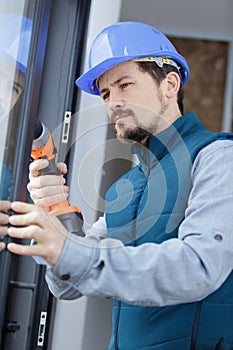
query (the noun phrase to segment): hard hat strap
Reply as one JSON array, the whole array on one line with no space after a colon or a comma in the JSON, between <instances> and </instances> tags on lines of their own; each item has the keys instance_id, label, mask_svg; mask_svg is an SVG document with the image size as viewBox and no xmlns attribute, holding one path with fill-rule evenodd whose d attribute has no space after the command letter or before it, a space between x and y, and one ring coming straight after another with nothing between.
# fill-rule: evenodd
<instances>
[{"instance_id":1,"label":"hard hat strap","mask_svg":"<svg viewBox=\"0 0 233 350\"><path fill-rule=\"evenodd\" d=\"M130 61L141 62L154 62L161 68L162 68L164 64L171 65L177 68L179 72L179 70L180 68L175 61L170 58L166 57L155 57L149 56L151 57L145 57L137 58Z\"/></svg>"}]
</instances>

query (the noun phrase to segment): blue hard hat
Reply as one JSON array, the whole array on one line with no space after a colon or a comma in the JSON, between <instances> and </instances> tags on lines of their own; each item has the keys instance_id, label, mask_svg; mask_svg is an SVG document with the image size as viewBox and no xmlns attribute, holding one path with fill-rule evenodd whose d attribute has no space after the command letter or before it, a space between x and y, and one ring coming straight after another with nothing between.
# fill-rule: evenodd
<instances>
[{"instance_id":1,"label":"blue hard hat","mask_svg":"<svg viewBox=\"0 0 233 350\"><path fill-rule=\"evenodd\" d=\"M11 60L16 63L16 67L23 73L25 74L26 72L27 65L30 47L30 43L32 31L32 20L26 17L15 14L7 13L0 13L0 55L5 56L7 60Z\"/></svg>"},{"instance_id":2,"label":"blue hard hat","mask_svg":"<svg viewBox=\"0 0 233 350\"><path fill-rule=\"evenodd\" d=\"M173 60L179 68L183 84L188 80L190 73L188 65L184 57L178 53L174 46L166 36L158 30L150 25L138 22L122 22L120 23L114 24L102 30L95 39L91 48L89 58L89 70L79 77L76 81L76 85L83 90L91 94L98 95L99 91L96 85L96 81L100 76L113 67L121 63L139 58L148 57L164 57Z\"/></svg>"}]
</instances>

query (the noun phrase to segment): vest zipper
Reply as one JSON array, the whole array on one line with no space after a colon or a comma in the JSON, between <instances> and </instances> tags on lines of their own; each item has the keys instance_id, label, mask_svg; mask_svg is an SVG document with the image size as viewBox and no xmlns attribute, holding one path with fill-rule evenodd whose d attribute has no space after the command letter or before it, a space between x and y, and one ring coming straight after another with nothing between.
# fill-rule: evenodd
<instances>
[{"instance_id":1,"label":"vest zipper","mask_svg":"<svg viewBox=\"0 0 233 350\"><path fill-rule=\"evenodd\" d=\"M196 310L195 313L193 326L192 330L191 343L190 350L195 350L196 343L197 339L197 334L199 326L200 317L202 305L202 301L199 301L196 306Z\"/></svg>"},{"instance_id":2,"label":"vest zipper","mask_svg":"<svg viewBox=\"0 0 233 350\"><path fill-rule=\"evenodd\" d=\"M116 326L115 335L114 344L115 350L116 350L120 349L118 347L118 334L119 322L121 307L121 303L122 302L118 301L118 306L116 319L116 323L115 328Z\"/></svg>"}]
</instances>

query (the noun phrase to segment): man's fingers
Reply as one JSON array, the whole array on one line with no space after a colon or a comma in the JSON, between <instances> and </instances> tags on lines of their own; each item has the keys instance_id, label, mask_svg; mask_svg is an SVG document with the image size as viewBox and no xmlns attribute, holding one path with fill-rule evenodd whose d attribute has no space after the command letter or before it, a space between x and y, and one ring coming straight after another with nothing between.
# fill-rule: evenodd
<instances>
[{"instance_id":1,"label":"man's fingers","mask_svg":"<svg viewBox=\"0 0 233 350\"><path fill-rule=\"evenodd\" d=\"M0 252L5 249L5 243L4 242L0 242Z\"/></svg>"},{"instance_id":2,"label":"man's fingers","mask_svg":"<svg viewBox=\"0 0 233 350\"><path fill-rule=\"evenodd\" d=\"M39 159L32 162L29 167L29 177L30 179L34 177L38 177L41 170L45 168L49 165L49 163L47 159ZM63 175L67 173L67 167L65 163L61 162L60 161L57 165L57 168L62 175L63 173Z\"/></svg>"},{"instance_id":3,"label":"man's fingers","mask_svg":"<svg viewBox=\"0 0 233 350\"><path fill-rule=\"evenodd\" d=\"M37 240L41 233L41 228L35 225L29 225L31 226L21 227L16 227L10 226L12 227L8 228L8 234L11 238L26 239L32 239Z\"/></svg>"},{"instance_id":4,"label":"man's fingers","mask_svg":"<svg viewBox=\"0 0 233 350\"><path fill-rule=\"evenodd\" d=\"M58 186L54 186L44 187L37 189L32 189L30 193L31 194L31 198L34 200L47 197L57 195L55 194L60 194L63 198L67 198L67 197L69 190L68 186L62 185L63 186L59 185Z\"/></svg>"},{"instance_id":5,"label":"man's fingers","mask_svg":"<svg viewBox=\"0 0 233 350\"><path fill-rule=\"evenodd\" d=\"M38 227L43 226L44 222L47 220L47 216L50 215L42 208L40 208L32 204L30 204L22 202L12 202L12 203L11 207L15 214L11 215L9 218L9 224L13 226L22 226L37 225ZM27 237L30 238L32 237Z\"/></svg>"},{"instance_id":6,"label":"man's fingers","mask_svg":"<svg viewBox=\"0 0 233 350\"><path fill-rule=\"evenodd\" d=\"M46 168L49 164L48 160L46 159L40 159L33 161L29 166L29 178L32 177L38 177L39 175L39 171L42 169Z\"/></svg>"},{"instance_id":7,"label":"man's fingers","mask_svg":"<svg viewBox=\"0 0 233 350\"><path fill-rule=\"evenodd\" d=\"M38 255L38 250L36 246L37 245L24 245L18 244L11 242L12 243L8 243L7 248L10 252L19 255L30 256L34 256ZM41 256L41 252L40 250L40 254Z\"/></svg>"},{"instance_id":8,"label":"man's fingers","mask_svg":"<svg viewBox=\"0 0 233 350\"><path fill-rule=\"evenodd\" d=\"M0 212L0 226L3 225L7 225L9 221L9 217L8 214L7 214Z\"/></svg>"},{"instance_id":9,"label":"man's fingers","mask_svg":"<svg viewBox=\"0 0 233 350\"><path fill-rule=\"evenodd\" d=\"M47 207L60 201L66 199L68 196L69 189L65 184L65 179L61 176L45 175L47 176L43 176L36 178L34 178L28 183L27 188L29 192L31 197L35 204L41 206L41 203L37 202L38 199L46 199L48 198L50 202L49 204L43 203L42 204L43 207ZM56 197L54 200L53 196L55 195L59 195L59 199L58 197L56 202Z\"/></svg>"},{"instance_id":10,"label":"man's fingers","mask_svg":"<svg viewBox=\"0 0 233 350\"><path fill-rule=\"evenodd\" d=\"M0 226L0 236L6 236L8 233L8 229L5 225L5 228L4 226Z\"/></svg>"},{"instance_id":11,"label":"man's fingers","mask_svg":"<svg viewBox=\"0 0 233 350\"><path fill-rule=\"evenodd\" d=\"M11 209L16 212L19 213L28 213L33 212L38 210L38 209L35 205L23 202L17 201L11 203ZM12 215L11 219L13 217Z\"/></svg>"},{"instance_id":12,"label":"man's fingers","mask_svg":"<svg viewBox=\"0 0 233 350\"><path fill-rule=\"evenodd\" d=\"M62 202L68 198L68 193L60 193L62 194L58 194L51 196L43 198L36 199L35 197L30 197L34 200L33 201L35 204L36 205L47 210L48 208L50 211L51 207L53 207L57 205L57 204Z\"/></svg>"},{"instance_id":13,"label":"man's fingers","mask_svg":"<svg viewBox=\"0 0 233 350\"><path fill-rule=\"evenodd\" d=\"M0 211L5 211L6 209L6 211L10 209L11 207L11 202L9 201L4 200L0 200Z\"/></svg>"},{"instance_id":14,"label":"man's fingers","mask_svg":"<svg viewBox=\"0 0 233 350\"><path fill-rule=\"evenodd\" d=\"M28 187L29 193L33 188L39 189L44 187L51 186L63 185L65 184L65 180L62 176L52 175L42 175L44 176L40 176L33 178L31 178L30 182L28 183Z\"/></svg>"},{"instance_id":15,"label":"man's fingers","mask_svg":"<svg viewBox=\"0 0 233 350\"><path fill-rule=\"evenodd\" d=\"M48 165L48 161L39 159L41 160L34 161L30 166L29 181L27 188L34 203L50 212L50 207L62 202L68 198L69 187L65 185L66 181L62 175L67 174L67 169L66 164L61 162L56 165L61 175L47 175L39 176L39 171L43 168Z\"/></svg>"},{"instance_id":16,"label":"man's fingers","mask_svg":"<svg viewBox=\"0 0 233 350\"><path fill-rule=\"evenodd\" d=\"M45 208L49 208L49 207L67 199L69 191L69 187L65 185L65 179L61 176L45 175L47 176L42 176L31 180L27 187L30 194L31 198L36 205Z\"/></svg>"},{"instance_id":17,"label":"man's fingers","mask_svg":"<svg viewBox=\"0 0 233 350\"><path fill-rule=\"evenodd\" d=\"M9 215L7 213L8 209L9 211L11 207L11 203L8 201L0 201L0 232L0 236L4 236L7 235L7 228L6 226L9 222ZM0 250L4 249L4 245L1 245L2 249ZM4 212L5 210L6 212L6 213Z\"/></svg>"},{"instance_id":18,"label":"man's fingers","mask_svg":"<svg viewBox=\"0 0 233 350\"><path fill-rule=\"evenodd\" d=\"M16 239L25 240L23 239L35 240L38 244L30 245L20 244L13 242L8 243L7 248L11 253L29 256L34 255L44 257L50 266L55 265L61 253L65 241L67 237L67 230L57 218L49 214L44 210L34 205L18 202L12 202L12 209L18 213L13 215L9 219L10 226L8 229L8 234L11 238Z\"/></svg>"},{"instance_id":19,"label":"man's fingers","mask_svg":"<svg viewBox=\"0 0 233 350\"><path fill-rule=\"evenodd\" d=\"M54 266L56 263L59 257L60 253L58 254L56 250L51 246L50 250L45 247L41 246L37 244L31 245L23 245L12 242L8 243L7 248L11 253L19 255L28 256L40 256L44 258L50 266ZM55 254L55 259L54 257Z\"/></svg>"},{"instance_id":20,"label":"man's fingers","mask_svg":"<svg viewBox=\"0 0 233 350\"><path fill-rule=\"evenodd\" d=\"M67 172L67 167L65 163L59 162L58 164L57 162L57 167L61 174L65 175Z\"/></svg>"},{"instance_id":21,"label":"man's fingers","mask_svg":"<svg viewBox=\"0 0 233 350\"><path fill-rule=\"evenodd\" d=\"M21 234L13 230L19 229L23 231L22 235L24 234L23 238L35 238L38 242L39 236L37 240L36 233L37 235L40 229L44 232L46 231L50 232L50 230L55 230L62 233L62 235L66 234L66 229L61 223L59 219L50 214L42 208L38 207L33 204L30 204L22 202L12 202L11 208L16 214L9 216L9 223L13 226L8 229L8 233L16 235ZM29 229L31 231L29 234ZM19 238L23 237L17 236Z\"/></svg>"}]
</instances>

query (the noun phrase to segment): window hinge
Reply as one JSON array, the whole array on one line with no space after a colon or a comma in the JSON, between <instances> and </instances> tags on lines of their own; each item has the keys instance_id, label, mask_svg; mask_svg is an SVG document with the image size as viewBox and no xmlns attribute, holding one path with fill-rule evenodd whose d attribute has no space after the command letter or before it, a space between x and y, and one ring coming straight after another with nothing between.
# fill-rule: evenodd
<instances>
[{"instance_id":1,"label":"window hinge","mask_svg":"<svg viewBox=\"0 0 233 350\"><path fill-rule=\"evenodd\" d=\"M68 143L69 137L70 128L71 118L71 111L65 111L63 126L62 135L62 143Z\"/></svg>"},{"instance_id":2,"label":"window hinge","mask_svg":"<svg viewBox=\"0 0 233 350\"><path fill-rule=\"evenodd\" d=\"M40 320L38 336L37 342L37 346L43 346L44 342L45 334L46 320L47 316L47 312L43 311L41 313Z\"/></svg>"}]
</instances>

